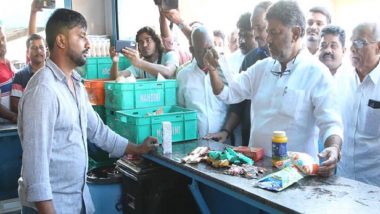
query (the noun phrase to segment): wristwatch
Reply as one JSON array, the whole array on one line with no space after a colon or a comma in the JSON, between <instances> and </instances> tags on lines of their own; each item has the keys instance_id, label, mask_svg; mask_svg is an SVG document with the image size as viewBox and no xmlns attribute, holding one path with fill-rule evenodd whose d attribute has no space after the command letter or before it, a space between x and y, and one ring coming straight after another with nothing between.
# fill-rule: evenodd
<instances>
[{"instance_id":1,"label":"wristwatch","mask_svg":"<svg viewBox=\"0 0 380 214\"><path fill-rule=\"evenodd\" d=\"M180 30L183 30L185 27L184 22L181 20L177 25Z\"/></svg>"}]
</instances>

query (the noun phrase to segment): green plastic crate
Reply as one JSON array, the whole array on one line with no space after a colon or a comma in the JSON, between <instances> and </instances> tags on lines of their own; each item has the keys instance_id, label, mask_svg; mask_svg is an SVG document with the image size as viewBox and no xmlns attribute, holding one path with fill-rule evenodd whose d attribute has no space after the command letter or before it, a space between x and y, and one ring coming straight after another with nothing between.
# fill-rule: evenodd
<instances>
[{"instance_id":1,"label":"green plastic crate","mask_svg":"<svg viewBox=\"0 0 380 214\"><path fill-rule=\"evenodd\" d=\"M131 64L129 60L125 57L123 56L119 56L119 60L118 69L120 70L124 70L128 68Z\"/></svg>"},{"instance_id":2,"label":"green plastic crate","mask_svg":"<svg viewBox=\"0 0 380 214\"><path fill-rule=\"evenodd\" d=\"M106 122L107 126L117 133L118 133L117 127L116 122L117 124L116 117L116 112L113 110L106 108L105 110L106 118Z\"/></svg>"},{"instance_id":3,"label":"green plastic crate","mask_svg":"<svg viewBox=\"0 0 380 214\"><path fill-rule=\"evenodd\" d=\"M112 65L112 61L110 57L91 57L87 58L86 64L80 67L77 67L77 71L82 77L82 78L90 80L97 79L109 79L110 77L110 70ZM118 69L120 70L124 70L128 67L129 67L131 63L130 62L126 57L122 56L119 57L119 62Z\"/></svg>"},{"instance_id":4,"label":"green plastic crate","mask_svg":"<svg viewBox=\"0 0 380 214\"><path fill-rule=\"evenodd\" d=\"M96 79L98 78L97 65L97 58L87 58L86 64L80 67L77 67L76 69L78 73L83 77L81 78L88 79Z\"/></svg>"},{"instance_id":5,"label":"green plastic crate","mask_svg":"<svg viewBox=\"0 0 380 214\"><path fill-rule=\"evenodd\" d=\"M106 79L110 78L110 70L112 65L112 61L110 57L101 57L97 59L97 71L98 79Z\"/></svg>"},{"instance_id":6,"label":"green plastic crate","mask_svg":"<svg viewBox=\"0 0 380 214\"><path fill-rule=\"evenodd\" d=\"M145 108L150 107L167 106L176 104L176 80L169 79L171 80L158 81L155 79L141 79L134 83L118 83L111 81L105 83L105 106L110 109L117 110L123 110Z\"/></svg>"},{"instance_id":7,"label":"green plastic crate","mask_svg":"<svg viewBox=\"0 0 380 214\"><path fill-rule=\"evenodd\" d=\"M153 136L158 138L159 143L162 143L162 121L168 121L172 123L172 141L176 142L188 140L197 139L197 115L196 111L183 108L176 106L167 106L163 108L164 114L148 116L148 112L150 115L160 108L147 108L130 110L116 111L117 129L119 134L134 142L141 144L147 136Z\"/></svg>"},{"instance_id":8,"label":"green plastic crate","mask_svg":"<svg viewBox=\"0 0 380 214\"><path fill-rule=\"evenodd\" d=\"M106 116L105 107L102 105L94 105L92 106L93 108L98 114L104 123L106 122Z\"/></svg>"}]
</instances>

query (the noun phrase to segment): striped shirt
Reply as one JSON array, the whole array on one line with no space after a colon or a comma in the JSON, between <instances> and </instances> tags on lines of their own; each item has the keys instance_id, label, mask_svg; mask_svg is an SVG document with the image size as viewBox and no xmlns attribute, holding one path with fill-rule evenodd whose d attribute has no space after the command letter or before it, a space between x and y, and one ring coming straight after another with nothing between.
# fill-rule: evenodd
<instances>
[{"instance_id":1,"label":"striped shirt","mask_svg":"<svg viewBox=\"0 0 380 214\"><path fill-rule=\"evenodd\" d=\"M128 141L115 133L106 126L92 108L79 74L74 71L72 78L75 90L75 95L69 90L66 77L61 69L52 61L48 59L45 67L34 75L30 81L20 101L19 109L18 128L23 151L21 177L19 181L19 196L23 206L35 207L33 202L48 200L52 200L54 206L57 213L80 213L84 210L88 213L94 213L94 208L88 188L85 181L88 165L87 139L106 151L110 152L111 156L118 157L122 156L127 146Z\"/></svg>"}]
</instances>

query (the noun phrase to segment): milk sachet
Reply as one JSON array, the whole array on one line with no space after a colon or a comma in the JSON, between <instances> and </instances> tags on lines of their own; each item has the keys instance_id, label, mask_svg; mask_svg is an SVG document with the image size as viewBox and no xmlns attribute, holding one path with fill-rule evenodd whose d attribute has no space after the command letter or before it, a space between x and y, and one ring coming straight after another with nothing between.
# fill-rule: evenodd
<instances>
[{"instance_id":1,"label":"milk sachet","mask_svg":"<svg viewBox=\"0 0 380 214\"><path fill-rule=\"evenodd\" d=\"M171 122L167 121L163 121L162 124L162 141L163 153L166 154L171 154L172 152L172 126Z\"/></svg>"}]
</instances>

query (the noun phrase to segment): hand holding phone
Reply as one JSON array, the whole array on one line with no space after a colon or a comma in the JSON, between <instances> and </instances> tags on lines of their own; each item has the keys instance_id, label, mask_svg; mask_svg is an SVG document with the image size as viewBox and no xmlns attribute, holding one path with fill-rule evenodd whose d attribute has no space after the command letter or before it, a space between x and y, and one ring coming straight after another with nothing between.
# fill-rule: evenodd
<instances>
[{"instance_id":1,"label":"hand holding phone","mask_svg":"<svg viewBox=\"0 0 380 214\"><path fill-rule=\"evenodd\" d=\"M162 0L161 2L161 6L163 10L167 11L173 9L178 9L178 0Z\"/></svg>"},{"instance_id":2,"label":"hand holding phone","mask_svg":"<svg viewBox=\"0 0 380 214\"><path fill-rule=\"evenodd\" d=\"M116 47L116 52L119 52L120 53L122 49L127 47L132 49L136 49L136 47L137 45L135 41L129 40L116 40L115 49Z\"/></svg>"}]
</instances>

